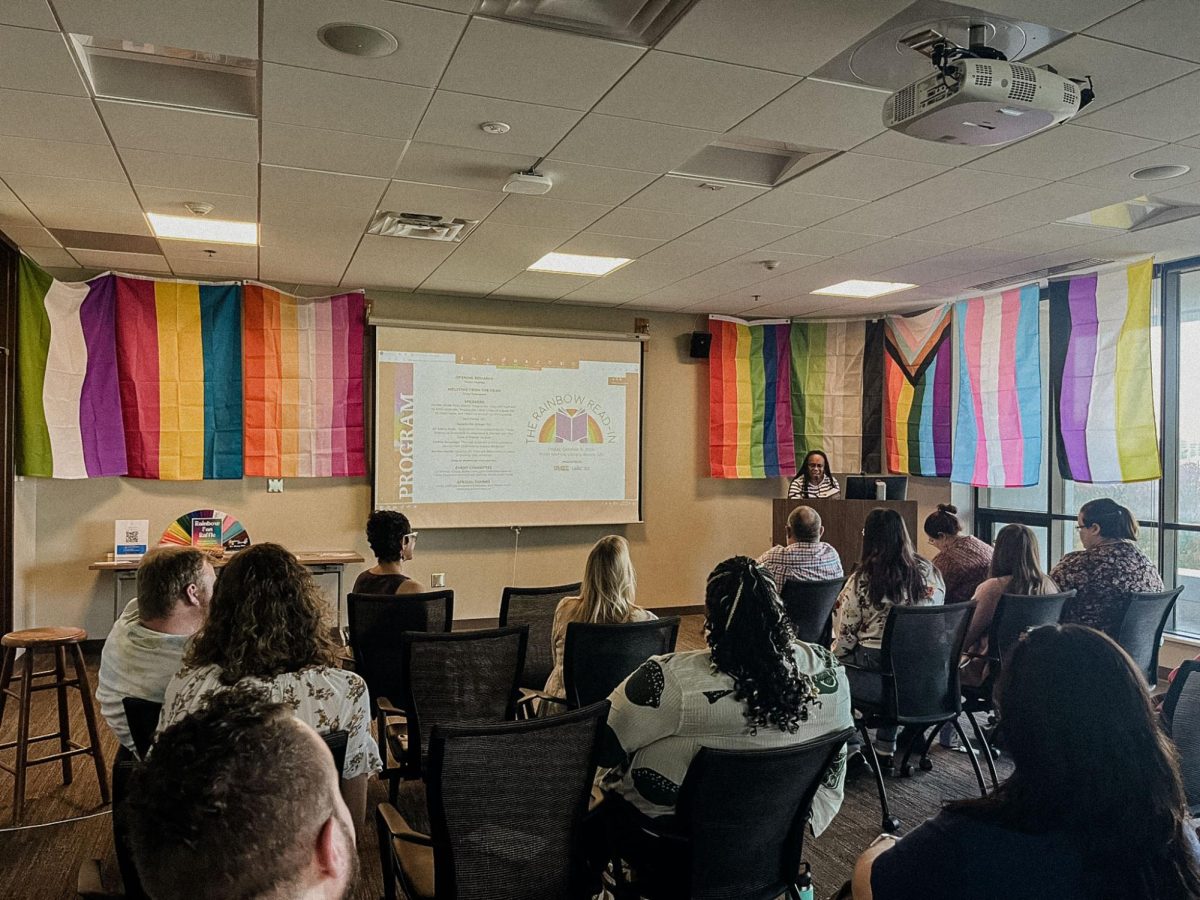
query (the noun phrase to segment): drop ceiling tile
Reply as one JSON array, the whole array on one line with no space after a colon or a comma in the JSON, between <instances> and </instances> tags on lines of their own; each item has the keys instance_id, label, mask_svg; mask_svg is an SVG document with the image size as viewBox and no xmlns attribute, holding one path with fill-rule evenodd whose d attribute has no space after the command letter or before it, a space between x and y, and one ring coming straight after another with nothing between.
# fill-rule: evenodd
<instances>
[{"instance_id":1,"label":"drop ceiling tile","mask_svg":"<svg viewBox=\"0 0 1200 900\"><path fill-rule=\"evenodd\" d=\"M1051 65L1064 76L1080 78L1089 75L1097 76L1096 97L1074 120L1086 126L1092 114L1115 103L1195 70L1196 66L1186 61L1128 46L1128 41L1114 42L1076 33L1055 45L1029 57L1027 61L1031 66Z\"/></svg>"},{"instance_id":2,"label":"drop ceiling tile","mask_svg":"<svg viewBox=\"0 0 1200 900\"><path fill-rule=\"evenodd\" d=\"M509 194L486 220L493 224L506 224L537 227L565 228L579 230L589 226L608 211L608 205L578 203L536 196Z\"/></svg>"},{"instance_id":3,"label":"drop ceiling tile","mask_svg":"<svg viewBox=\"0 0 1200 900\"><path fill-rule=\"evenodd\" d=\"M196 241L157 239L163 254L172 266L193 260L207 260L220 263L257 264L258 246L244 246Z\"/></svg>"},{"instance_id":4,"label":"drop ceiling tile","mask_svg":"<svg viewBox=\"0 0 1200 900\"><path fill-rule=\"evenodd\" d=\"M852 266L855 270L867 275L937 256L953 248L951 244L911 240L904 238L894 238L889 240L863 247L840 256L838 260L844 264Z\"/></svg>"},{"instance_id":5,"label":"drop ceiling tile","mask_svg":"<svg viewBox=\"0 0 1200 900\"><path fill-rule=\"evenodd\" d=\"M954 169L892 195L888 199L901 203L910 203L914 205L935 205L945 212L946 217L1010 197L1045 185L1047 180L962 169Z\"/></svg>"},{"instance_id":6,"label":"drop ceiling tile","mask_svg":"<svg viewBox=\"0 0 1200 900\"><path fill-rule=\"evenodd\" d=\"M154 254L130 253L96 250L69 248L68 252L84 267L118 270L124 272L170 274L172 270L163 256Z\"/></svg>"},{"instance_id":7,"label":"drop ceiling tile","mask_svg":"<svg viewBox=\"0 0 1200 900\"><path fill-rule=\"evenodd\" d=\"M54 31L58 31L58 25L46 0L7 0L0 8L0 24Z\"/></svg>"},{"instance_id":8,"label":"drop ceiling tile","mask_svg":"<svg viewBox=\"0 0 1200 900\"><path fill-rule=\"evenodd\" d=\"M843 198L804 194L780 189L776 189L736 209L730 216L741 220L793 226L800 228L816 224L864 205L862 201Z\"/></svg>"},{"instance_id":9,"label":"drop ceiling tile","mask_svg":"<svg viewBox=\"0 0 1200 900\"><path fill-rule=\"evenodd\" d=\"M435 273L420 284L419 291L423 293L438 293L475 296L485 296L501 285L500 283L490 282L468 281L440 278Z\"/></svg>"},{"instance_id":10,"label":"drop ceiling tile","mask_svg":"<svg viewBox=\"0 0 1200 900\"><path fill-rule=\"evenodd\" d=\"M258 166L253 163L176 154L169 154L153 151L128 149L122 151L121 157L133 183L140 186L179 188L200 193L207 191L256 197L258 189Z\"/></svg>"},{"instance_id":11,"label":"drop ceiling tile","mask_svg":"<svg viewBox=\"0 0 1200 900\"><path fill-rule=\"evenodd\" d=\"M835 231L890 237L948 218L950 214L931 201L922 203L919 199L909 196L899 200L894 195L866 204L860 204L846 212L821 222L823 228Z\"/></svg>"},{"instance_id":12,"label":"drop ceiling tile","mask_svg":"<svg viewBox=\"0 0 1200 900\"><path fill-rule=\"evenodd\" d=\"M685 161L709 143L719 137L718 133L592 113L584 117L551 154L554 158L589 165L628 168L646 172L663 173Z\"/></svg>"},{"instance_id":13,"label":"drop ceiling tile","mask_svg":"<svg viewBox=\"0 0 1200 900\"><path fill-rule=\"evenodd\" d=\"M256 4L237 0L209 0L202 4L163 3L159 0L122 0L116 3L97 3L92 0L54 0L54 6L67 32L238 56L252 59L258 57L258 9Z\"/></svg>"},{"instance_id":14,"label":"drop ceiling tile","mask_svg":"<svg viewBox=\"0 0 1200 900\"><path fill-rule=\"evenodd\" d=\"M554 302L555 304L585 306L601 308L609 308L623 306L628 299L628 294L624 292L598 292L594 295L586 295L574 292Z\"/></svg>"},{"instance_id":15,"label":"drop ceiling tile","mask_svg":"<svg viewBox=\"0 0 1200 900\"><path fill-rule=\"evenodd\" d=\"M0 201L0 230L10 231L15 228L41 228L39 221L29 210L26 206L18 201L6 202Z\"/></svg>"},{"instance_id":16,"label":"drop ceiling tile","mask_svg":"<svg viewBox=\"0 0 1200 900\"><path fill-rule=\"evenodd\" d=\"M868 34L908 4L911 0L852 0L833 4L819 0L757 0L750 15L742 4L716 0L702 0L676 23L657 46L662 50L801 75L814 71L846 47Z\"/></svg>"},{"instance_id":17,"label":"drop ceiling tile","mask_svg":"<svg viewBox=\"0 0 1200 900\"><path fill-rule=\"evenodd\" d=\"M756 186L731 184L714 184L698 179L666 174L625 202L626 206L637 208L702 216L701 221L727 212L767 193L768 188Z\"/></svg>"},{"instance_id":18,"label":"drop ceiling tile","mask_svg":"<svg viewBox=\"0 0 1200 900\"><path fill-rule=\"evenodd\" d=\"M1106 230L1053 223L1023 230L1010 235L986 242L982 246L989 249L1006 250L1023 254L1022 258L1040 253L1064 249L1091 242L1110 233Z\"/></svg>"},{"instance_id":19,"label":"drop ceiling tile","mask_svg":"<svg viewBox=\"0 0 1200 900\"><path fill-rule=\"evenodd\" d=\"M172 263L172 269L178 277L221 281L230 280L258 280L258 271L257 255L253 262L236 262L217 259L200 259L190 258Z\"/></svg>"},{"instance_id":20,"label":"drop ceiling tile","mask_svg":"<svg viewBox=\"0 0 1200 900\"><path fill-rule=\"evenodd\" d=\"M900 159L936 165L957 166L990 152L995 148L947 144L920 140L889 129L857 145L853 149L857 153L893 159Z\"/></svg>"},{"instance_id":21,"label":"drop ceiling tile","mask_svg":"<svg viewBox=\"0 0 1200 900\"><path fill-rule=\"evenodd\" d=\"M37 206L73 206L130 211L138 209L137 200L128 183L22 174L4 175L4 180L12 191L27 205L36 212Z\"/></svg>"},{"instance_id":22,"label":"drop ceiling tile","mask_svg":"<svg viewBox=\"0 0 1200 900\"><path fill-rule=\"evenodd\" d=\"M729 217L722 217L708 222L687 233L686 240L692 243L710 243L735 249L750 250L769 245L797 232L797 227L742 221Z\"/></svg>"},{"instance_id":23,"label":"drop ceiling tile","mask_svg":"<svg viewBox=\"0 0 1200 900\"><path fill-rule=\"evenodd\" d=\"M1011 264L1029 255L1019 250L996 249L974 246L956 249L944 254L923 259L918 265L926 265L939 269L948 275L959 274L981 270L990 270L997 267Z\"/></svg>"},{"instance_id":24,"label":"drop ceiling tile","mask_svg":"<svg viewBox=\"0 0 1200 900\"><path fill-rule=\"evenodd\" d=\"M56 177L73 177L125 183L127 178L111 145L63 142L4 136L0 136L0 174L26 174Z\"/></svg>"},{"instance_id":25,"label":"drop ceiling tile","mask_svg":"<svg viewBox=\"0 0 1200 900\"><path fill-rule=\"evenodd\" d=\"M800 174L786 183L786 189L806 193L842 197L867 201L875 200L928 179L947 170L946 166L934 165L912 161L889 159L852 152L844 153Z\"/></svg>"},{"instance_id":26,"label":"drop ceiling tile","mask_svg":"<svg viewBox=\"0 0 1200 900\"><path fill-rule=\"evenodd\" d=\"M206 191L196 191L185 188L172 188L145 186L136 186L135 190L145 211L170 215L187 216L192 214L184 207L187 202L205 202L213 205L213 211L207 215L211 218L253 222L259 219L258 197Z\"/></svg>"},{"instance_id":27,"label":"drop ceiling tile","mask_svg":"<svg viewBox=\"0 0 1200 900\"><path fill-rule=\"evenodd\" d=\"M663 245L665 240L616 235L602 234L589 231L585 231L573 237L554 249L566 253L636 259Z\"/></svg>"},{"instance_id":28,"label":"drop ceiling tile","mask_svg":"<svg viewBox=\"0 0 1200 900\"><path fill-rule=\"evenodd\" d=\"M491 296L513 299L531 299L552 300L557 299L597 279L592 277L540 272L524 272L505 283L495 290Z\"/></svg>"},{"instance_id":29,"label":"drop ceiling tile","mask_svg":"<svg viewBox=\"0 0 1200 900\"><path fill-rule=\"evenodd\" d=\"M1131 157L1161 145L1157 142L1133 136L1097 130L1070 124L1064 124L1010 145L968 164L966 168L1017 175L1029 175L1048 180L1067 179L1081 172Z\"/></svg>"},{"instance_id":30,"label":"drop ceiling tile","mask_svg":"<svg viewBox=\"0 0 1200 900\"><path fill-rule=\"evenodd\" d=\"M630 170L578 164L555 159L547 159L539 165L538 170L552 179L554 185L553 192L556 199L612 205L620 204L654 180L656 175Z\"/></svg>"},{"instance_id":31,"label":"drop ceiling tile","mask_svg":"<svg viewBox=\"0 0 1200 900\"><path fill-rule=\"evenodd\" d=\"M436 86L467 22L465 16L384 0L264 0L263 59L267 61L391 82L430 87ZM324 45L317 37L318 30L327 23L347 22L377 27L393 35L400 43L399 49L388 56L367 58L341 53Z\"/></svg>"},{"instance_id":32,"label":"drop ceiling tile","mask_svg":"<svg viewBox=\"0 0 1200 900\"><path fill-rule=\"evenodd\" d=\"M412 288L419 285L448 257L459 248L459 244L369 235L365 235L345 273L344 283L374 287L395 287Z\"/></svg>"},{"instance_id":33,"label":"drop ceiling tile","mask_svg":"<svg viewBox=\"0 0 1200 900\"><path fill-rule=\"evenodd\" d=\"M994 13L1008 17L1023 18L1027 21L1036 22L1069 31L1081 31L1093 24L1135 3L1135 0L1089 0L1085 4L1074 0L987 0L982 6Z\"/></svg>"},{"instance_id":34,"label":"drop ceiling tile","mask_svg":"<svg viewBox=\"0 0 1200 900\"><path fill-rule=\"evenodd\" d=\"M177 109L171 109L146 105L100 100L97 105L118 149L137 149L252 162L258 162L258 123L256 119Z\"/></svg>"},{"instance_id":35,"label":"drop ceiling tile","mask_svg":"<svg viewBox=\"0 0 1200 900\"><path fill-rule=\"evenodd\" d=\"M392 181L379 204L380 208L397 212L438 215L448 218L461 218L473 220L484 220L508 196L499 191L480 191L411 182Z\"/></svg>"},{"instance_id":36,"label":"drop ceiling tile","mask_svg":"<svg viewBox=\"0 0 1200 900\"><path fill-rule=\"evenodd\" d=\"M109 145L109 140L89 98L11 90L0 90L0 134L19 137Z\"/></svg>"},{"instance_id":37,"label":"drop ceiling tile","mask_svg":"<svg viewBox=\"0 0 1200 900\"><path fill-rule=\"evenodd\" d=\"M50 248L62 246L45 228L38 226L29 226L9 225L0 220L0 228L7 237L21 248L37 247L42 248Z\"/></svg>"},{"instance_id":38,"label":"drop ceiling tile","mask_svg":"<svg viewBox=\"0 0 1200 900\"><path fill-rule=\"evenodd\" d=\"M887 93L808 79L795 86L732 129L732 134L789 142L812 147L850 149L883 131L882 110Z\"/></svg>"},{"instance_id":39,"label":"drop ceiling tile","mask_svg":"<svg viewBox=\"0 0 1200 900\"><path fill-rule=\"evenodd\" d=\"M408 145L408 141L367 135L275 123L264 123L262 127L262 163L366 176L389 177L393 174Z\"/></svg>"},{"instance_id":40,"label":"drop ceiling tile","mask_svg":"<svg viewBox=\"0 0 1200 900\"><path fill-rule=\"evenodd\" d=\"M546 229L494 224L483 222L437 270L442 277L458 280L493 281L506 281L525 270L542 256L571 237L571 229Z\"/></svg>"},{"instance_id":41,"label":"drop ceiling tile","mask_svg":"<svg viewBox=\"0 0 1200 900\"><path fill-rule=\"evenodd\" d=\"M330 286L339 284L343 276L348 258L332 254L321 257L315 257L311 255L300 255L291 250L273 251L264 247L260 255L259 270L261 278L280 281L303 282L307 284Z\"/></svg>"},{"instance_id":42,"label":"drop ceiling tile","mask_svg":"<svg viewBox=\"0 0 1200 900\"><path fill-rule=\"evenodd\" d=\"M1119 192L1125 200L1144 194L1161 193L1200 181L1200 149L1177 144L1164 146L1123 159L1118 162L1088 170L1082 170L1065 180L1073 183ZM1191 167L1191 171L1179 177L1160 181L1135 181L1129 174L1137 169L1156 165L1186 165Z\"/></svg>"},{"instance_id":43,"label":"drop ceiling tile","mask_svg":"<svg viewBox=\"0 0 1200 900\"><path fill-rule=\"evenodd\" d=\"M1200 48L1197 44L1196 7L1190 0L1144 0L1087 29L1089 35L1185 59L1200 61Z\"/></svg>"},{"instance_id":44,"label":"drop ceiling tile","mask_svg":"<svg viewBox=\"0 0 1200 900\"><path fill-rule=\"evenodd\" d=\"M590 109L644 52L643 48L545 28L537 28L509 22L473 17L440 83L441 89L580 110Z\"/></svg>"},{"instance_id":45,"label":"drop ceiling tile","mask_svg":"<svg viewBox=\"0 0 1200 900\"><path fill-rule=\"evenodd\" d=\"M405 140L411 137L432 95L431 89L269 63L264 63L262 69L262 121L305 126Z\"/></svg>"},{"instance_id":46,"label":"drop ceiling tile","mask_svg":"<svg viewBox=\"0 0 1200 900\"><path fill-rule=\"evenodd\" d=\"M310 255L321 258L349 258L363 237L361 228L355 225L337 230L328 228L318 234L311 229L289 225L285 226L263 225L260 231L260 248L269 248L273 251L288 251L300 256Z\"/></svg>"},{"instance_id":47,"label":"drop ceiling tile","mask_svg":"<svg viewBox=\"0 0 1200 900\"><path fill-rule=\"evenodd\" d=\"M617 207L590 226L588 232L654 239L660 241L670 241L700 225L705 220L704 216L670 213L624 207Z\"/></svg>"},{"instance_id":48,"label":"drop ceiling tile","mask_svg":"<svg viewBox=\"0 0 1200 900\"><path fill-rule=\"evenodd\" d=\"M526 169L536 161L536 156L493 153L471 149L412 142L395 174L396 180L498 193L512 173ZM564 196L563 199L577 199Z\"/></svg>"},{"instance_id":49,"label":"drop ceiling tile","mask_svg":"<svg viewBox=\"0 0 1200 900\"><path fill-rule=\"evenodd\" d=\"M724 132L798 82L797 77L743 66L652 50L637 63L594 108L599 113L715 131Z\"/></svg>"},{"instance_id":50,"label":"drop ceiling tile","mask_svg":"<svg viewBox=\"0 0 1200 900\"><path fill-rule=\"evenodd\" d=\"M1197 123L1200 119L1200 70L1114 104L1087 117L1088 127L1129 134L1160 141L1177 141L1196 134Z\"/></svg>"},{"instance_id":51,"label":"drop ceiling tile","mask_svg":"<svg viewBox=\"0 0 1200 900\"><path fill-rule=\"evenodd\" d=\"M1132 189L1121 186L1084 185L1067 182L1056 182L991 205L988 209L999 215L1023 215L1028 226L1052 222L1095 209L1136 196L1141 192L1136 186Z\"/></svg>"},{"instance_id":52,"label":"drop ceiling tile","mask_svg":"<svg viewBox=\"0 0 1200 900\"><path fill-rule=\"evenodd\" d=\"M143 235L148 236L152 233L145 218L140 211L134 212L123 209L119 211L109 208L83 207L72 205L60 205L47 204L38 206L36 211L39 219L47 228Z\"/></svg>"},{"instance_id":53,"label":"drop ceiling tile","mask_svg":"<svg viewBox=\"0 0 1200 900\"><path fill-rule=\"evenodd\" d=\"M261 169L261 191L264 206L277 200L356 207L375 204L388 186L387 180L383 179L263 165Z\"/></svg>"},{"instance_id":54,"label":"drop ceiling tile","mask_svg":"<svg viewBox=\"0 0 1200 900\"><path fill-rule=\"evenodd\" d=\"M62 33L0 25L0 85L7 89L33 91L87 97L87 91L72 58Z\"/></svg>"},{"instance_id":55,"label":"drop ceiling tile","mask_svg":"<svg viewBox=\"0 0 1200 900\"><path fill-rule=\"evenodd\" d=\"M822 228L807 228L789 237L784 238L763 248L768 251L799 253L829 257L838 256L868 245L880 242L883 238L877 235L849 233Z\"/></svg>"},{"instance_id":56,"label":"drop ceiling tile","mask_svg":"<svg viewBox=\"0 0 1200 900\"><path fill-rule=\"evenodd\" d=\"M907 239L938 241L959 246L966 246L1002 237L1030 227L1035 224L1017 210L1006 209L998 203L963 213L903 232Z\"/></svg>"},{"instance_id":57,"label":"drop ceiling tile","mask_svg":"<svg viewBox=\"0 0 1200 900\"><path fill-rule=\"evenodd\" d=\"M562 139L581 118L582 112L533 104L437 90L416 133L416 140L427 143L466 147L497 153L544 155ZM500 135L489 134L481 130L480 124L494 121L511 125L511 131Z\"/></svg>"},{"instance_id":58,"label":"drop ceiling tile","mask_svg":"<svg viewBox=\"0 0 1200 900\"><path fill-rule=\"evenodd\" d=\"M79 265L76 261L67 251L57 248L39 248L31 247L25 252L28 256L44 268L78 269Z\"/></svg>"}]
</instances>

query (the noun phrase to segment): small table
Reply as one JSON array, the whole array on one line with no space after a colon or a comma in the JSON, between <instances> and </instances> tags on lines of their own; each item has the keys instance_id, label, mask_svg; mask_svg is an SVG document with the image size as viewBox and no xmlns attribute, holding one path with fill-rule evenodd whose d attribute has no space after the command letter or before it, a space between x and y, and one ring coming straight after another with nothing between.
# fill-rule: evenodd
<instances>
[{"instance_id":1,"label":"small table","mask_svg":"<svg viewBox=\"0 0 1200 900\"><path fill-rule=\"evenodd\" d=\"M337 580L336 608L337 612L337 626L341 628L343 575L345 564L365 562L364 557L353 551L339 550L294 551L295 558L314 575L333 574ZM114 573L113 617L115 622L121 612L121 582L136 581L136 574L140 560L100 560L89 565L88 570ZM211 560L215 568L221 568L233 558L233 554Z\"/></svg>"}]
</instances>

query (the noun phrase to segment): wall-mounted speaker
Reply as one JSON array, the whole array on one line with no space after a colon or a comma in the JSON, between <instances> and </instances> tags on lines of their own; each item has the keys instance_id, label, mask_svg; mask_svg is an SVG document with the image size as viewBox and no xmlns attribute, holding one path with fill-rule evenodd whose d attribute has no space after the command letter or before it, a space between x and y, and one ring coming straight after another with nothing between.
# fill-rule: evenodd
<instances>
[{"instance_id":1,"label":"wall-mounted speaker","mask_svg":"<svg viewBox=\"0 0 1200 900\"><path fill-rule=\"evenodd\" d=\"M690 357L696 359L707 359L710 354L712 335L708 332L695 331L691 333L690 348Z\"/></svg>"}]
</instances>

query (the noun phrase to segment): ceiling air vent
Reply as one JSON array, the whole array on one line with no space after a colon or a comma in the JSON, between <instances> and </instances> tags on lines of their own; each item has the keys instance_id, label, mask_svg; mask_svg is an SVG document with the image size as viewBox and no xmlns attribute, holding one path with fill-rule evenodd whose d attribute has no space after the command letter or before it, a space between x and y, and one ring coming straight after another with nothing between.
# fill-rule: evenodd
<instances>
[{"instance_id":1,"label":"ceiling air vent","mask_svg":"<svg viewBox=\"0 0 1200 900\"><path fill-rule=\"evenodd\" d=\"M447 219L437 215L382 211L377 213L367 231L368 234L446 242L460 242L479 224L478 220L468 220L459 218Z\"/></svg>"},{"instance_id":2,"label":"ceiling air vent","mask_svg":"<svg viewBox=\"0 0 1200 900\"><path fill-rule=\"evenodd\" d=\"M582 2L578 0L482 0L476 14L532 25L569 31L647 46L654 45L696 0L605 0L601 2Z\"/></svg>"},{"instance_id":3,"label":"ceiling air vent","mask_svg":"<svg viewBox=\"0 0 1200 900\"><path fill-rule=\"evenodd\" d=\"M1068 263L1034 270L1020 274L972 285L969 290L989 291L998 288L1019 284L1026 284L1048 278L1065 273L1072 273L1112 263L1112 259L1090 258L1085 258Z\"/></svg>"},{"instance_id":4,"label":"ceiling air vent","mask_svg":"<svg viewBox=\"0 0 1200 900\"><path fill-rule=\"evenodd\" d=\"M745 137L731 139L723 138L708 145L670 173L713 181L771 187L776 186L838 155L841 151L822 148L806 147L785 142Z\"/></svg>"}]
</instances>

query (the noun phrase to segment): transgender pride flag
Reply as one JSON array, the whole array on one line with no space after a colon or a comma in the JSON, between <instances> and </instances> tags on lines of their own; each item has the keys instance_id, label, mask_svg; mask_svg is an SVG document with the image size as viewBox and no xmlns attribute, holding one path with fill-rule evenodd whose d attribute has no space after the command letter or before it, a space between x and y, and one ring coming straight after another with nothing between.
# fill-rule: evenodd
<instances>
[{"instance_id":1,"label":"transgender pride flag","mask_svg":"<svg viewBox=\"0 0 1200 900\"><path fill-rule=\"evenodd\" d=\"M115 340L115 276L105 274L89 282L60 283L23 255L18 268L17 428L16 471L22 475L63 478L80 478L126 474L126 446L122 427Z\"/></svg>"},{"instance_id":2,"label":"transgender pride flag","mask_svg":"<svg viewBox=\"0 0 1200 900\"><path fill-rule=\"evenodd\" d=\"M1039 287L1035 284L989 296L961 301L954 306L959 367L958 408L955 423L952 481L982 487L1014 487L1034 485L1039 482L1042 443L1039 302Z\"/></svg>"}]
</instances>

